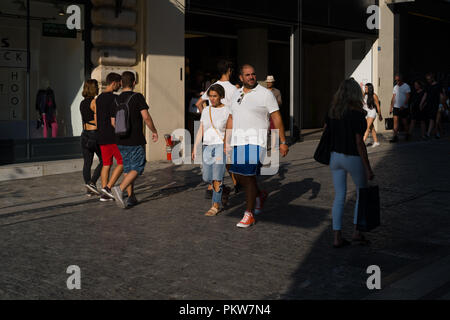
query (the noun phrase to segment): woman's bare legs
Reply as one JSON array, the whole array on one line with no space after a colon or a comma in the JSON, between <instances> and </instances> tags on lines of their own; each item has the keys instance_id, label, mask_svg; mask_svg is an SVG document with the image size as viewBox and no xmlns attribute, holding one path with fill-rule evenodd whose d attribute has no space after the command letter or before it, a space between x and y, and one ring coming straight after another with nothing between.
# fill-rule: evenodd
<instances>
[{"instance_id":1,"label":"woman's bare legs","mask_svg":"<svg viewBox=\"0 0 450 320\"><path fill-rule=\"evenodd\" d=\"M376 131L374 137L373 132L376 130L371 126L373 126L374 118L369 118L369 117L365 120L367 120L367 128L363 138L364 143L368 137L370 132L372 131L372 135L375 142L378 142L376 135Z\"/></svg>"}]
</instances>

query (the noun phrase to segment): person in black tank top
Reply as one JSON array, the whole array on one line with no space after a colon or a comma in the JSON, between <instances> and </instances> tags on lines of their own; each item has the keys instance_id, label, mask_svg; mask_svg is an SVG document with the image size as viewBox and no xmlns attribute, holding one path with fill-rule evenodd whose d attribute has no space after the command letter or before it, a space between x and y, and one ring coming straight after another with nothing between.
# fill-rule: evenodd
<instances>
[{"instance_id":1,"label":"person in black tank top","mask_svg":"<svg viewBox=\"0 0 450 320\"><path fill-rule=\"evenodd\" d=\"M83 170L83 176L88 196L97 195L101 195L96 186L97 181L100 176L101 170L103 165L99 146L97 140L97 123L94 97L98 94L98 84L96 80L90 79L85 82L82 94L85 99L80 104L80 111L82 119L83 131L81 137L81 144L84 161ZM98 155L99 163L95 169L93 174L91 176L91 169L93 162L94 154Z\"/></svg>"}]
</instances>

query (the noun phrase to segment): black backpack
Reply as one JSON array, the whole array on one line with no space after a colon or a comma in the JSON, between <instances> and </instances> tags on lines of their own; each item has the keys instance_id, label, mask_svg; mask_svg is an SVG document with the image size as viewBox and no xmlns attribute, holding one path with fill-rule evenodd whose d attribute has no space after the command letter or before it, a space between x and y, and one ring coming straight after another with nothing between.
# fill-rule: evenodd
<instances>
[{"instance_id":1,"label":"black backpack","mask_svg":"<svg viewBox=\"0 0 450 320\"><path fill-rule=\"evenodd\" d=\"M129 107L128 105L131 99L136 93L133 93L133 94L129 96L127 100L124 102L118 102L117 97L115 100L116 107L115 134L118 136L127 136L130 130L130 114Z\"/></svg>"}]
</instances>

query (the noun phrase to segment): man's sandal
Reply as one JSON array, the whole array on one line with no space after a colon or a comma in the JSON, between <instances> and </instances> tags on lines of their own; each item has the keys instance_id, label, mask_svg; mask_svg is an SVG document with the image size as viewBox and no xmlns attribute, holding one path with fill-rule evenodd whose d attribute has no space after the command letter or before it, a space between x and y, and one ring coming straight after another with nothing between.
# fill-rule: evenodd
<instances>
[{"instance_id":1,"label":"man's sandal","mask_svg":"<svg viewBox=\"0 0 450 320\"><path fill-rule=\"evenodd\" d=\"M220 211L221 210L214 207L211 207L205 214L205 216L216 216Z\"/></svg>"}]
</instances>

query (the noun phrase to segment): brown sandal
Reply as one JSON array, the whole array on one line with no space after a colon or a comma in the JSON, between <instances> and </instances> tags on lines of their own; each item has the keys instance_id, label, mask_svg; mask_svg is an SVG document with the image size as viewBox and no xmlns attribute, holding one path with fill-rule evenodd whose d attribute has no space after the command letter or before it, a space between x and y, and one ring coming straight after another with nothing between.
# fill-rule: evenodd
<instances>
[{"instance_id":1,"label":"brown sandal","mask_svg":"<svg viewBox=\"0 0 450 320\"><path fill-rule=\"evenodd\" d=\"M205 214L205 216L216 216L220 211L221 210L214 207L211 207Z\"/></svg>"}]
</instances>

